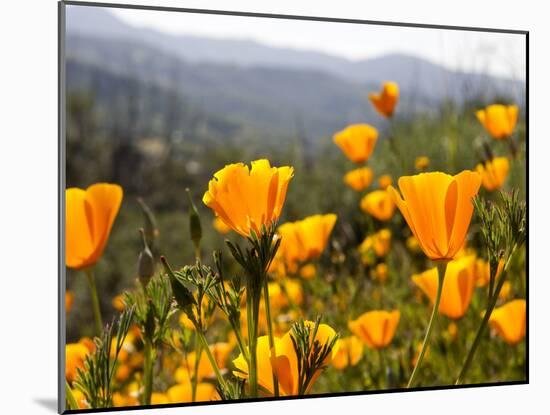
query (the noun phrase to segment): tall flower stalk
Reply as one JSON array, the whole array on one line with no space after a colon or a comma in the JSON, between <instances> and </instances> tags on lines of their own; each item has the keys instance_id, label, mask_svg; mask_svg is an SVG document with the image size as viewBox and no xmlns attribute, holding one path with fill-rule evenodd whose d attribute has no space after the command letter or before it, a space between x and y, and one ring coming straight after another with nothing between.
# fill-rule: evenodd
<instances>
[{"instance_id":1,"label":"tall flower stalk","mask_svg":"<svg viewBox=\"0 0 550 415\"><path fill-rule=\"evenodd\" d=\"M418 371L423 361L426 351L428 348L431 335L438 311L441 298L443 283L448 261L440 261L437 263L438 275L438 287L432 311L423 341L420 353L417 359L412 373L407 384L407 389L413 386L418 375Z\"/></svg>"},{"instance_id":2,"label":"tall flower stalk","mask_svg":"<svg viewBox=\"0 0 550 415\"><path fill-rule=\"evenodd\" d=\"M103 330L103 324L102 320L100 304L95 281L95 277L93 268L86 268L85 271L90 292L95 324L97 333L101 334Z\"/></svg>"},{"instance_id":3,"label":"tall flower stalk","mask_svg":"<svg viewBox=\"0 0 550 415\"><path fill-rule=\"evenodd\" d=\"M475 203L476 212L479 217L481 233L487 249L487 255L489 259L490 273L488 305L473 342L466 356L459 374L455 382L456 386L462 383L471 365L477 349L481 342L492 313L495 307L505 280L507 271L513 257L518 248L525 243L526 235L526 203L519 200L519 196L517 190L510 193L500 193L500 204L492 203L476 198ZM504 259L506 261L500 274L498 272L499 262Z\"/></svg>"}]
</instances>

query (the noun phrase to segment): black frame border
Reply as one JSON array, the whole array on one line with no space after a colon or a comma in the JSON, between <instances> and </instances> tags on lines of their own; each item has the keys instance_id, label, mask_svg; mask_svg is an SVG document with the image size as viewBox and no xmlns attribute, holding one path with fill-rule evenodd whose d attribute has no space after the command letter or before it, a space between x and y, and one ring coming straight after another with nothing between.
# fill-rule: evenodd
<instances>
[{"instance_id":1,"label":"black frame border","mask_svg":"<svg viewBox=\"0 0 550 415\"><path fill-rule=\"evenodd\" d=\"M495 28L398 22L281 14L158 6L138 4L78 1L72 0L60 0L58 4L58 161L58 333L58 413L65 414L94 413L151 409L179 408L201 406L236 404L251 402L265 402L338 397L433 391L501 386L529 385L529 339L530 335L529 266L529 107L529 68L529 30L522 30ZM327 393L298 396L252 398L233 400L178 403L170 404L147 405L69 410L65 409L65 352L66 334L65 303L64 299L66 286L65 251L64 241L65 221L65 199L64 195L66 175L65 133L66 119L65 96L66 91L65 76L65 9L66 5L73 6L97 7L216 15L310 21L418 28L525 35L526 70L525 93L526 196L527 206L527 238L525 243L526 255L526 302L527 306L525 348L525 380L481 383L461 385L448 385L378 390Z\"/></svg>"}]
</instances>

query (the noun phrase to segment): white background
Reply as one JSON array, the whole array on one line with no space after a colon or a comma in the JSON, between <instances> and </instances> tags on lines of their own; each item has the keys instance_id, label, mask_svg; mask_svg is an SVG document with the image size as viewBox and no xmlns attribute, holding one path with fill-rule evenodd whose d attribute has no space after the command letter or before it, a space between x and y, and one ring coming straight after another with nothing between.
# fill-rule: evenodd
<instances>
[{"instance_id":1,"label":"white background","mask_svg":"<svg viewBox=\"0 0 550 415\"><path fill-rule=\"evenodd\" d=\"M3 2L0 11L0 181L0 412L5 413L41 414L54 412L57 380L57 326L56 322L57 280L57 8L55 0L13 0ZM141 4L250 11L306 15L530 30L530 127L530 339L530 386L521 386L306 400L163 410L162 413L225 414L296 412L335 413L349 410L375 414L413 413L432 414L498 413L502 414L547 413L550 375L548 301L550 276L546 259L549 233L547 211L548 143L550 139L548 98L550 73L549 54L550 24L543 2L477 0L429 1L337 1L245 0L161 1L142 0ZM154 411L137 412L147 414Z\"/></svg>"}]
</instances>

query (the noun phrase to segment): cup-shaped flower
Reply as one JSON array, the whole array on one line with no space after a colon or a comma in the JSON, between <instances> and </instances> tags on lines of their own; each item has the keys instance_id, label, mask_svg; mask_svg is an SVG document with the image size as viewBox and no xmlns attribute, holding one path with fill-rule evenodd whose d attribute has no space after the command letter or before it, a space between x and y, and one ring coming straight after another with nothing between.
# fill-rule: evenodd
<instances>
[{"instance_id":1,"label":"cup-shaped flower","mask_svg":"<svg viewBox=\"0 0 550 415\"><path fill-rule=\"evenodd\" d=\"M355 191L362 191L367 188L371 183L373 179L373 170L367 167L363 167L361 168L355 169L345 174L344 178L344 182Z\"/></svg>"},{"instance_id":2,"label":"cup-shaped flower","mask_svg":"<svg viewBox=\"0 0 550 415\"><path fill-rule=\"evenodd\" d=\"M90 186L85 190L78 188L72 188L66 189L66 266L75 269L82 269L95 265L102 255L110 234L112 226L119 210L123 195L123 189L117 184L99 183Z\"/></svg>"},{"instance_id":3,"label":"cup-shaped flower","mask_svg":"<svg viewBox=\"0 0 550 415\"><path fill-rule=\"evenodd\" d=\"M291 335L291 330L281 337L274 337L274 353L272 355L269 345L269 340L268 336L262 336L258 338L257 352L258 372L258 382L262 389L269 395L273 395L273 370L278 377L280 395L285 396L299 395L300 383L298 357ZM329 326L320 323L315 339L322 346L329 343L336 335L335 331ZM237 370L233 372L235 376L246 379L248 378L248 366L245 359L241 353L233 362ZM329 365L337 352L336 344L324 363L324 365ZM313 376L304 393L307 393L320 373L318 370ZM315 323L309 322L305 324L312 325Z\"/></svg>"},{"instance_id":4,"label":"cup-shaped flower","mask_svg":"<svg viewBox=\"0 0 550 415\"><path fill-rule=\"evenodd\" d=\"M241 235L247 237L251 236L253 232L260 236L263 225L268 228L279 219L285 201L288 185L293 176L293 168L288 166L278 167L272 167L267 159L252 161L251 168L242 163L229 164L214 174L214 178L209 182L209 186L203 197L204 204L213 210L220 219L229 227Z\"/></svg>"},{"instance_id":5,"label":"cup-shaped flower","mask_svg":"<svg viewBox=\"0 0 550 415\"><path fill-rule=\"evenodd\" d=\"M284 257L287 264L291 268L295 268L295 265L319 257L324 250L337 219L336 214L326 214L324 215L313 215L299 221L285 223L279 227L277 233L282 238L279 253Z\"/></svg>"},{"instance_id":6,"label":"cup-shaped flower","mask_svg":"<svg viewBox=\"0 0 550 415\"><path fill-rule=\"evenodd\" d=\"M393 339L398 324L400 319L400 313L397 309L393 311L375 310L364 313L355 320L349 322L348 326L352 333L362 340L369 348L380 349L387 347Z\"/></svg>"},{"instance_id":7,"label":"cup-shaped flower","mask_svg":"<svg viewBox=\"0 0 550 415\"><path fill-rule=\"evenodd\" d=\"M481 175L483 187L490 192L501 188L503 185L508 175L510 166L509 165L509 161L507 157L498 157L485 161L482 165L481 163L476 166L476 171Z\"/></svg>"},{"instance_id":8,"label":"cup-shaped flower","mask_svg":"<svg viewBox=\"0 0 550 415\"><path fill-rule=\"evenodd\" d=\"M433 260L451 260L458 253L464 243L473 212L472 198L477 194L481 183L481 178L478 173L470 171L464 171L454 176L439 172L423 173L413 176L404 176L400 178L398 183L403 199L396 189L390 186L388 192L399 208L412 232L426 256Z\"/></svg>"},{"instance_id":9,"label":"cup-shaped flower","mask_svg":"<svg viewBox=\"0 0 550 415\"><path fill-rule=\"evenodd\" d=\"M487 285L490 281L490 263L480 258L476 260L475 271L476 287L483 287ZM503 259L501 259L498 264L495 276L497 280L501 273L505 263Z\"/></svg>"},{"instance_id":10,"label":"cup-shaped flower","mask_svg":"<svg viewBox=\"0 0 550 415\"><path fill-rule=\"evenodd\" d=\"M84 368L84 361L87 355L93 352L95 349L94 343L88 338L83 338L77 343L70 343L65 345L65 368L66 380L70 383L76 379L77 375L77 368Z\"/></svg>"},{"instance_id":11,"label":"cup-shaped flower","mask_svg":"<svg viewBox=\"0 0 550 415\"><path fill-rule=\"evenodd\" d=\"M392 217L396 206L394 200L385 190L376 190L369 193L363 197L360 203L361 209L375 218L380 221L389 221Z\"/></svg>"},{"instance_id":12,"label":"cup-shaped flower","mask_svg":"<svg viewBox=\"0 0 550 415\"><path fill-rule=\"evenodd\" d=\"M494 104L488 106L484 109L478 110L476 113L476 117L490 135L496 140L504 140L512 134L517 122L519 108L515 105L508 105Z\"/></svg>"},{"instance_id":13,"label":"cup-shaped flower","mask_svg":"<svg viewBox=\"0 0 550 415\"><path fill-rule=\"evenodd\" d=\"M378 137L378 133L377 129L368 124L354 124L348 126L343 130L336 133L333 138L334 142L338 145L347 157L354 163L362 163L368 160L374 149Z\"/></svg>"},{"instance_id":14,"label":"cup-shaped flower","mask_svg":"<svg viewBox=\"0 0 550 415\"><path fill-rule=\"evenodd\" d=\"M397 83L388 81L383 83L381 92L374 92L369 94L369 98L375 108L379 114L387 118L389 118L393 115L395 107L398 101L399 95L399 88Z\"/></svg>"},{"instance_id":15,"label":"cup-shaped flower","mask_svg":"<svg viewBox=\"0 0 550 415\"><path fill-rule=\"evenodd\" d=\"M511 345L514 345L518 343L525 337L526 331L526 301L522 299L513 300L494 309L490 317L489 322L491 326L505 342Z\"/></svg>"},{"instance_id":16,"label":"cup-shaped flower","mask_svg":"<svg viewBox=\"0 0 550 415\"><path fill-rule=\"evenodd\" d=\"M464 316L470 304L475 286L475 256L467 256L449 262L446 270L438 312L452 319L459 319ZM412 276L413 281L428 297L433 305L435 300L438 286L438 269L435 267L427 271Z\"/></svg>"},{"instance_id":17,"label":"cup-shaped flower","mask_svg":"<svg viewBox=\"0 0 550 415\"><path fill-rule=\"evenodd\" d=\"M332 366L338 369L343 369L350 366L355 366L360 360L363 354L364 346L361 340L353 335L348 337L337 340L337 351L333 358L332 362Z\"/></svg>"}]
</instances>

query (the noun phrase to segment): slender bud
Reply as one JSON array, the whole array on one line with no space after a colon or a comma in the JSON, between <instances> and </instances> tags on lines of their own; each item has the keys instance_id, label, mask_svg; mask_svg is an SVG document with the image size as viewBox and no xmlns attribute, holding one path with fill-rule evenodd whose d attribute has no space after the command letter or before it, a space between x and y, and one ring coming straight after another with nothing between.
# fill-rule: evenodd
<instances>
[{"instance_id":1,"label":"slender bud","mask_svg":"<svg viewBox=\"0 0 550 415\"><path fill-rule=\"evenodd\" d=\"M190 204L189 215L189 221L191 237L195 247L196 257L199 258L200 248L200 241L202 237L202 229L199 215L191 196L190 190L186 189L189 199Z\"/></svg>"},{"instance_id":2,"label":"slender bud","mask_svg":"<svg viewBox=\"0 0 550 415\"><path fill-rule=\"evenodd\" d=\"M155 239L159 236L159 230L154 216L152 211L145 203L142 198L137 198L137 201L141 208L144 216L144 231L148 246L152 249L153 248Z\"/></svg>"},{"instance_id":3,"label":"slender bud","mask_svg":"<svg viewBox=\"0 0 550 415\"><path fill-rule=\"evenodd\" d=\"M143 248L139 255L138 262L138 276L141 283L144 288L145 288L154 274L154 259L152 254L148 246L144 231L141 227L140 233L143 245Z\"/></svg>"},{"instance_id":4,"label":"slender bud","mask_svg":"<svg viewBox=\"0 0 550 415\"><path fill-rule=\"evenodd\" d=\"M182 309L187 315L191 314L190 306L196 302L190 290L177 279L174 273L170 267L165 257L161 256L160 260L169 278L171 285L173 295L180 309Z\"/></svg>"}]
</instances>

